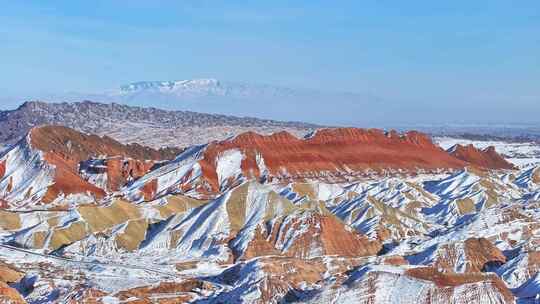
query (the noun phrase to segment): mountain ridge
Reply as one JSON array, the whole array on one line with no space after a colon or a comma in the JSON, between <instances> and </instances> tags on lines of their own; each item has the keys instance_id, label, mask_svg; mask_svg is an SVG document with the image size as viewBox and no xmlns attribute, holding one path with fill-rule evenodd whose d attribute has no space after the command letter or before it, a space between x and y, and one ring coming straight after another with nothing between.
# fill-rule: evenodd
<instances>
[{"instance_id":1,"label":"mountain ridge","mask_svg":"<svg viewBox=\"0 0 540 304\"><path fill-rule=\"evenodd\" d=\"M101 102L112 102L136 106L150 106L170 110L177 110L237 116L258 117L264 119L269 119L291 121L304 121L324 125L338 125L349 124L361 121L368 123L374 123L385 117L380 110L383 105L388 111L392 106L384 102L379 98L368 94L334 91L324 87L314 88L298 88L285 86L223 80L209 78L205 79L168 80L158 81L140 81L119 85L119 87L101 91L87 92L70 92L24 96L32 99L58 101L72 101L90 100Z\"/></svg>"},{"instance_id":2,"label":"mountain ridge","mask_svg":"<svg viewBox=\"0 0 540 304\"><path fill-rule=\"evenodd\" d=\"M113 103L109 104L89 101L70 103L50 103L34 101L24 103L15 110L0 111L0 143L9 144L17 141L33 127L46 124L63 125L83 132L100 135L107 135L123 143L138 143L157 148L172 146L186 147L195 144L202 144L215 139L223 139L245 131L252 130L265 134L272 133L276 131L287 130L301 136L320 126L314 124L295 122L286 122L247 117L239 117L216 114L210 114L187 111L171 111L154 108L135 107L126 105Z\"/></svg>"}]
</instances>

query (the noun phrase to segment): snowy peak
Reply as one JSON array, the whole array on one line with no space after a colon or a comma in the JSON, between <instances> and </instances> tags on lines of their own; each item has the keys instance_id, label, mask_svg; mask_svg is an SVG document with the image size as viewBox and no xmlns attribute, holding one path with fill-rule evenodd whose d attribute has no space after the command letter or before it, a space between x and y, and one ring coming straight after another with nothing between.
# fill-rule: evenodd
<instances>
[{"instance_id":1,"label":"snowy peak","mask_svg":"<svg viewBox=\"0 0 540 304\"><path fill-rule=\"evenodd\" d=\"M216 88L220 86L220 82L215 79L193 79L191 80L161 81L148 81L136 82L121 86L119 90L123 93L132 93L147 90L159 91L164 92L169 92L185 90L208 90L212 88Z\"/></svg>"}]
</instances>

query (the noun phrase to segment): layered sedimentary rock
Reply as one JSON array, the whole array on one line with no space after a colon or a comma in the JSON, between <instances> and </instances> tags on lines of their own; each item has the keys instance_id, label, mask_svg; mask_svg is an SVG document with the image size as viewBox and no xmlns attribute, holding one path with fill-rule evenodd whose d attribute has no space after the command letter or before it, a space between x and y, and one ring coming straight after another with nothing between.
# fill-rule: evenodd
<instances>
[{"instance_id":1,"label":"layered sedimentary rock","mask_svg":"<svg viewBox=\"0 0 540 304\"><path fill-rule=\"evenodd\" d=\"M109 139L82 134L64 128L47 127L35 129L23 140L0 157L0 191L6 210L0 210L0 259L10 263L9 267L0 269L0 281L5 280L31 303L114 303L118 302L163 303L329 303L510 303L531 301L540 291L538 280L540 241L540 188L538 168L512 170L471 158L462 160L434 145L428 137L417 132L399 133L357 129L323 129L302 140L283 132L268 136L247 133L227 140L189 148L175 156L165 151L109 143Z\"/></svg>"},{"instance_id":2,"label":"layered sedimentary rock","mask_svg":"<svg viewBox=\"0 0 540 304\"><path fill-rule=\"evenodd\" d=\"M488 147L483 150L478 149L471 144L464 146L457 144L449 149L448 151L451 155L472 165L477 166L481 168L500 169L514 169L514 165L507 161L500 155L498 154L493 146Z\"/></svg>"},{"instance_id":3,"label":"layered sedimentary rock","mask_svg":"<svg viewBox=\"0 0 540 304\"><path fill-rule=\"evenodd\" d=\"M32 129L26 137L0 158L0 182L3 204L21 208L36 204L47 205L53 202L57 205L75 202L94 202L99 201L130 184L125 193L128 200L151 200L168 193L184 193L198 197L214 198L226 189L234 187L244 180L254 179L264 182L275 182L321 180L334 183L355 180L375 175L394 174L417 174L421 172L438 172L456 170L472 165L486 169L500 169L504 160L494 152L490 150L480 155L490 158L485 162L454 157L437 146L425 135L414 131L401 134L374 129L339 128L319 130L307 138L299 139L288 133L282 132L267 136L248 132L229 140L189 148L183 153L176 149L163 149L157 150L135 144L124 145L110 138L84 134L68 128L57 126L45 126Z\"/></svg>"},{"instance_id":4,"label":"layered sedimentary rock","mask_svg":"<svg viewBox=\"0 0 540 304\"><path fill-rule=\"evenodd\" d=\"M17 283L23 278L24 274L20 271L12 266L0 261L0 303L13 304L25 304L26 302L21 294L15 289L9 286L8 284Z\"/></svg>"},{"instance_id":5,"label":"layered sedimentary rock","mask_svg":"<svg viewBox=\"0 0 540 304\"><path fill-rule=\"evenodd\" d=\"M229 140L211 143L205 146L194 147L181 154L178 159L147 175L139 182L128 189L130 199L137 200L137 196L145 200L154 199L169 192L186 193L208 197L239 184L243 180L255 179L264 182L297 182L315 180L334 183L352 181L373 176L404 174L414 175L423 172L444 172L462 169L472 164L458 159L437 146L425 135L414 131L402 134L374 129L339 128L319 130L307 138L299 139L286 132L280 132L266 137L251 132L242 134ZM483 169L496 169L487 164Z\"/></svg>"},{"instance_id":6,"label":"layered sedimentary rock","mask_svg":"<svg viewBox=\"0 0 540 304\"><path fill-rule=\"evenodd\" d=\"M31 208L35 205L46 205L54 202L58 205L64 205L71 202L94 202L104 198L111 191L116 191L128 181L141 176L148 172L157 162L168 159L172 159L181 150L169 149L156 150L135 144L124 145L110 138L84 134L68 128L59 126L45 126L34 128L21 140L1 156L0 163L0 194L4 207ZM93 167L97 172L90 170L89 163L102 163L98 168Z\"/></svg>"},{"instance_id":7,"label":"layered sedimentary rock","mask_svg":"<svg viewBox=\"0 0 540 304\"><path fill-rule=\"evenodd\" d=\"M340 128L342 129L325 129L319 130L306 139L299 139L286 132L277 133L269 136L263 136L253 133L244 133L231 140L211 143L205 151L204 156L200 163L204 175L214 190L218 190L221 182L218 170L219 159L231 151L239 151L242 156L240 164L240 169L244 176L258 178L266 176L270 178L283 178L302 179L328 176L337 178L351 176L369 171L391 170L416 172L420 170L453 169L464 167L465 163L450 156L435 145L431 141L426 135L416 132L401 134L394 132L386 133L382 130L372 129Z\"/></svg>"}]
</instances>

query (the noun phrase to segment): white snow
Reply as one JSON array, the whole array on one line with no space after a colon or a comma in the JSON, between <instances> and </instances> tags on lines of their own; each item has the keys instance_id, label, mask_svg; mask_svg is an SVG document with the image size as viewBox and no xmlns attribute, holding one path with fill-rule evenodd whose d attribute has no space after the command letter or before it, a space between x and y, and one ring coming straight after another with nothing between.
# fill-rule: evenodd
<instances>
[{"instance_id":1,"label":"white snow","mask_svg":"<svg viewBox=\"0 0 540 304\"><path fill-rule=\"evenodd\" d=\"M227 187L227 181L231 178L236 179L242 175L241 163L244 157L243 153L239 150L235 149L227 150L218 156L216 160L216 172L218 177L218 181L221 189L223 190L226 185Z\"/></svg>"},{"instance_id":2,"label":"white snow","mask_svg":"<svg viewBox=\"0 0 540 304\"><path fill-rule=\"evenodd\" d=\"M467 145L471 144L480 149L484 149L490 146L494 146L496 151L504 156L509 161L519 167L526 167L531 165L540 164L540 144L533 142L513 143L501 141L488 141L472 140L448 137L437 137L433 140L438 143L442 148L446 150L458 144L463 145Z\"/></svg>"},{"instance_id":3,"label":"white snow","mask_svg":"<svg viewBox=\"0 0 540 304\"><path fill-rule=\"evenodd\" d=\"M1 157L0 161L6 163L6 171L4 175L0 180L0 197L9 202L13 207L18 208L30 203L39 201L43 197L46 192L48 187L54 183L54 166L50 165L44 160L42 152L32 148L30 144L30 135L22 140L10 150Z\"/></svg>"}]
</instances>

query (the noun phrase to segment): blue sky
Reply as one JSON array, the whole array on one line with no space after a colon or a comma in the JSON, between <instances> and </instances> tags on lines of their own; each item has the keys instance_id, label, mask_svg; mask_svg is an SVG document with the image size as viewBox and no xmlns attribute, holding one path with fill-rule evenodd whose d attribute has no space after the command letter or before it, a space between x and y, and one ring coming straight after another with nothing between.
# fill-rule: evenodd
<instances>
[{"instance_id":1,"label":"blue sky","mask_svg":"<svg viewBox=\"0 0 540 304\"><path fill-rule=\"evenodd\" d=\"M404 107L438 104L443 109L459 105L492 106L509 115L521 115L527 120L535 120L534 111L540 112L540 1L293 1L189 1L119 1L1 1L0 16L0 80L4 96L20 96L62 91L90 91L114 88L122 84L142 80L159 80L210 77L227 80L366 93L401 102Z\"/></svg>"}]
</instances>

